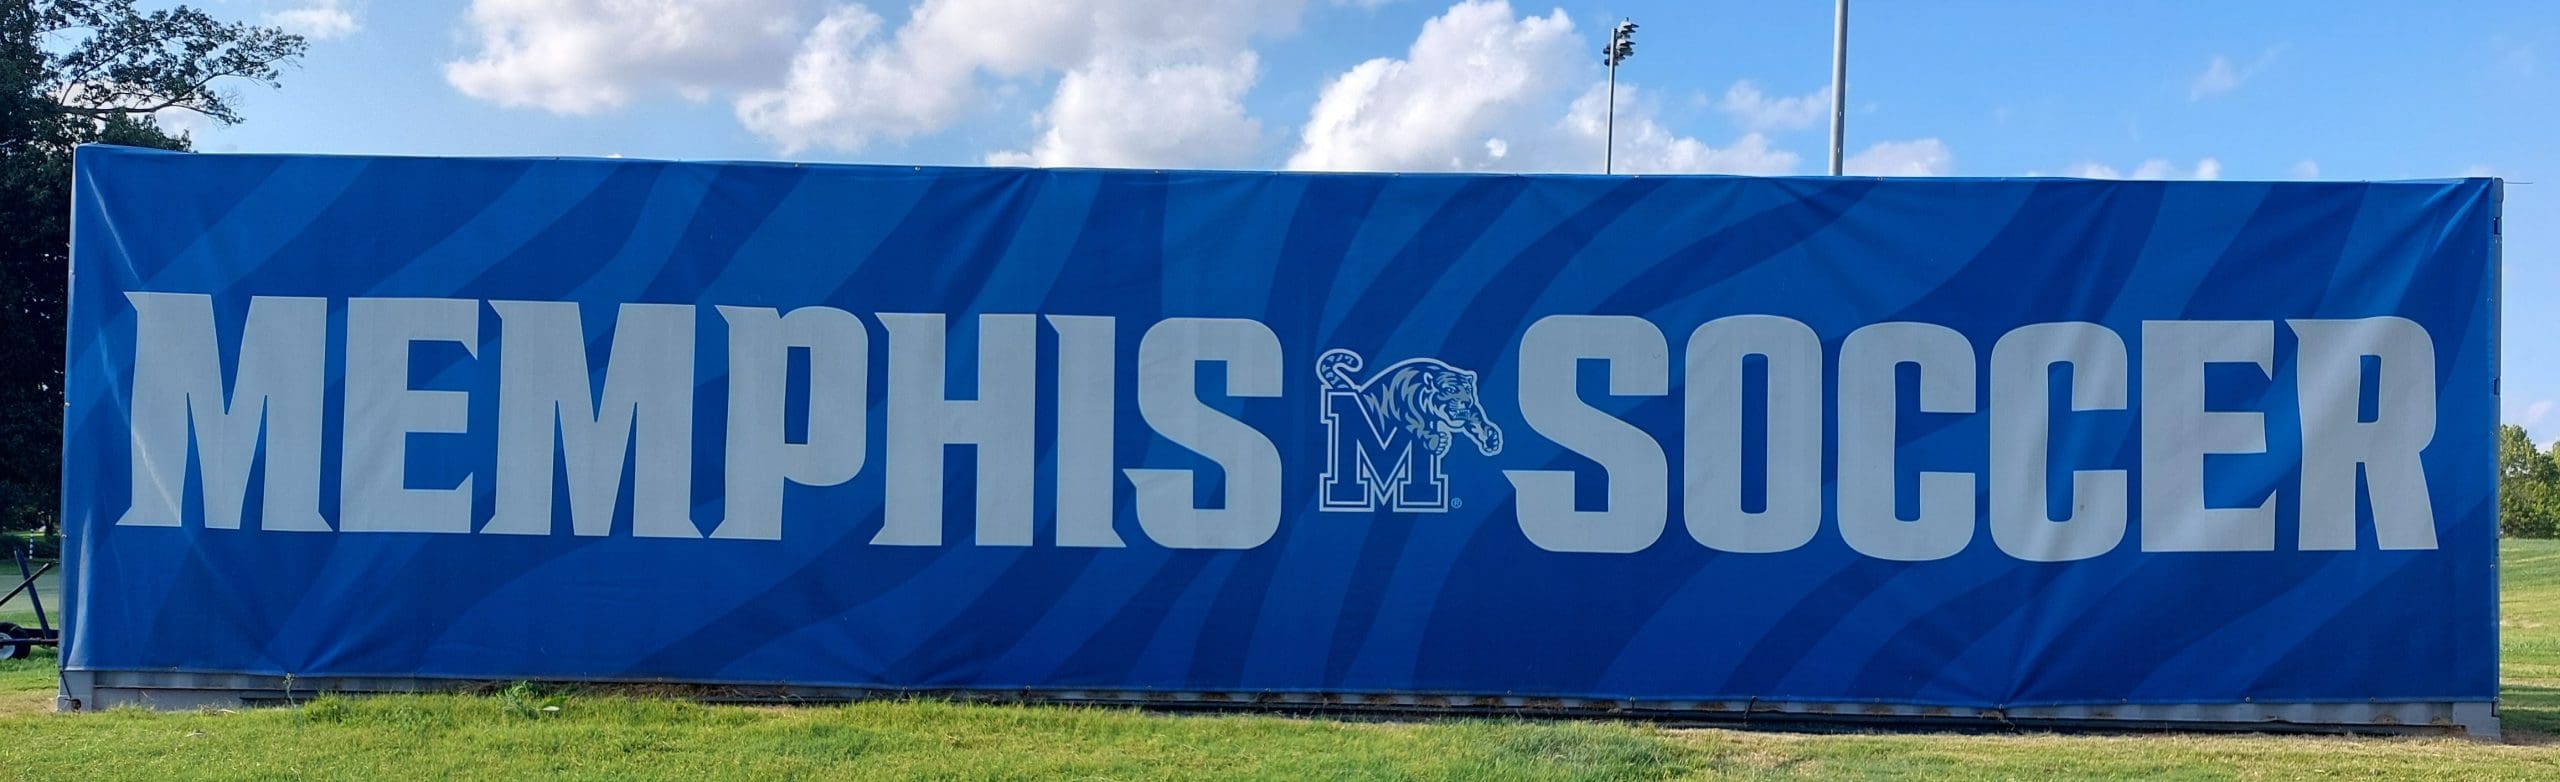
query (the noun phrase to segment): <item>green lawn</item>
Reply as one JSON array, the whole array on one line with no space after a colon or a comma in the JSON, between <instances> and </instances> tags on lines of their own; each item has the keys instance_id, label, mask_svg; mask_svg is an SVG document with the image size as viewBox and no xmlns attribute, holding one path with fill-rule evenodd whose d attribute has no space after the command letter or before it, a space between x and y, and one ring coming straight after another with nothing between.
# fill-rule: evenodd
<instances>
[{"instance_id":1,"label":"green lawn","mask_svg":"<svg viewBox=\"0 0 2560 782\"><path fill-rule=\"evenodd\" d=\"M2502 545L2501 656L2503 723L2511 733L2538 734L2534 739L2560 741L2560 540L2511 540Z\"/></svg>"},{"instance_id":2,"label":"green lawn","mask_svg":"<svg viewBox=\"0 0 2560 782\"><path fill-rule=\"evenodd\" d=\"M1200 779L1661 779L1665 778L2162 779L2560 779L2560 540L2507 543L2503 563L2507 743L2493 744L2450 738L2359 738L2306 736L1867 733L1821 734L1661 728L1642 724L1461 719L1377 722L1239 715L1187 716L1092 708L961 705L926 701L795 708L705 706L679 701L597 696L550 696L519 690L490 694L319 699L300 708L229 712L51 715L52 657L0 664L0 776L31 778L369 778L768 779L783 778Z\"/></svg>"}]
</instances>

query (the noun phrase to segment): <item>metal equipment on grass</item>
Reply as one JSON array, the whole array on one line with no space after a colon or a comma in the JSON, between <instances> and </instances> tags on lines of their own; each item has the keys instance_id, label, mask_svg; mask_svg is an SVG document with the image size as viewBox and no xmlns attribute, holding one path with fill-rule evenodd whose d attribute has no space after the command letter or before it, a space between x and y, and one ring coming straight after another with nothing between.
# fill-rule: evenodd
<instances>
[{"instance_id":1,"label":"metal equipment on grass","mask_svg":"<svg viewBox=\"0 0 2560 782\"><path fill-rule=\"evenodd\" d=\"M0 597L0 605L5 605L23 591L34 608L36 627L26 627L10 622L0 622L0 659L21 659L30 656L34 648L40 646L59 646L61 633L49 620L39 592L35 587L37 580L57 564L48 562L31 570L28 564L27 550L20 548L12 553L21 576L21 582L4 597Z\"/></svg>"}]
</instances>

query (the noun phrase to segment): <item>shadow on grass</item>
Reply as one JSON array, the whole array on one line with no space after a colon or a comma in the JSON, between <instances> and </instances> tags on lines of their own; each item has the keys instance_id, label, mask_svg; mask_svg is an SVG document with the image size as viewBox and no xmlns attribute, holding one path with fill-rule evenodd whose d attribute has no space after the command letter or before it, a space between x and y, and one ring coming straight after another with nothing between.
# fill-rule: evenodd
<instances>
[{"instance_id":1,"label":"shadow on grass","mask_svg":"<svg viewBox=\"0 0 2560 782\"><path fill-rule=\"evenodd\" d=\"M2560 742L2560 686L2509 685L2502 688L2500 707L2501 726L2510 743L2546 744Z\"/></svg>"}]
</instances>

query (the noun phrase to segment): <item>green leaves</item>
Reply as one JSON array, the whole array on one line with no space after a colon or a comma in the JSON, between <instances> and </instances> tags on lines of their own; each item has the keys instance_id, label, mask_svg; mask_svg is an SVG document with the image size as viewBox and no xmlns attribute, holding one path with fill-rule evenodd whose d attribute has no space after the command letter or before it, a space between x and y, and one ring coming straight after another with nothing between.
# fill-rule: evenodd
<instances>
[{"instance_id":1,"label":"green leaves","mask_svg":"<svg viewBox=\"0 0 2560 782\"><path fill-rule=\"evenodd\" d=\"M63 114L94 119L144 115L171 108L194 110L227 125L241 120L221 85L226 80L241 80L277 86L281 67L301 55L307 47L303 38L276 29L217 20L197 9L181 6L144 13L134 8L133 0L38 0L32 9L40 36L87 35L78 44L59 54L46 54L41 88Z\"/></svg>"},{"instance_id":2,"label":"green leaves","mask_svg":"<svg viewBox=\"0 0 2560 782\"><path fill-rule=\"evenodd\" d=\"M2502 534L2511 537L2560 538L2560 458L2553 452L2538 450L2523 427L2503 424L2499 431L2500 525Z\"/></svg>"},{"instance_id":3,"label":"green leaves","mask_svg":"<svg viewBox=\"0 0 2560 782\"><path fill-rule=\"evenodd\" d=\"M58 500L65 303L72 156L79 143L103 143L185 150L190 141L162 130L152 117L159 110L190 110L227 125L241 120L226 89L241 82L275 85L283 69L305 52L304 40L276 29L221 21L188 6L143 12L130 0L16 0L0 4L0 228L0 360L0 530L50 528Z\"/></svg>"}]
</instances>

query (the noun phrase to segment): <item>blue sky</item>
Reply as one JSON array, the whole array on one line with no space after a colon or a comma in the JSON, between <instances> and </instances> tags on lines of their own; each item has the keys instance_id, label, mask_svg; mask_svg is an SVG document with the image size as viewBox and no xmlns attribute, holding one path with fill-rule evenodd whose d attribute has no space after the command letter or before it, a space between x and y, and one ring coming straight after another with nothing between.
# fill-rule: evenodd
<instances>
[{"instance_id":1,"label":"blue sky","mask_svg":"<svg viewBox=\"0 0 2560 782\"><path fill-rule=\"evenodd\" d=\"M1597 54L1609 26L1623 16L1641 23L1638 52L1619 74L1618 153L1622 170L1816 174L1823 166L1831 10L1828 2L1452 2L1424 0L927 0L862 3L824 0L204 0L219 15L285 24L313 35L311 53L280 90L239 88L247 124L220 129L178 119L204 150L1257 168L1591 171L1600 163L1593 113L1605 74ZM2560 306L2543 305L2560 284L2560 40L2560 4L2533 2L2082 3L1854 0L1848 145L1855 173L2355 180L2493 175L2511 179L2507 204L2504 414L2548 443L2560 433Z\"/></svg>"}]
</instances>

